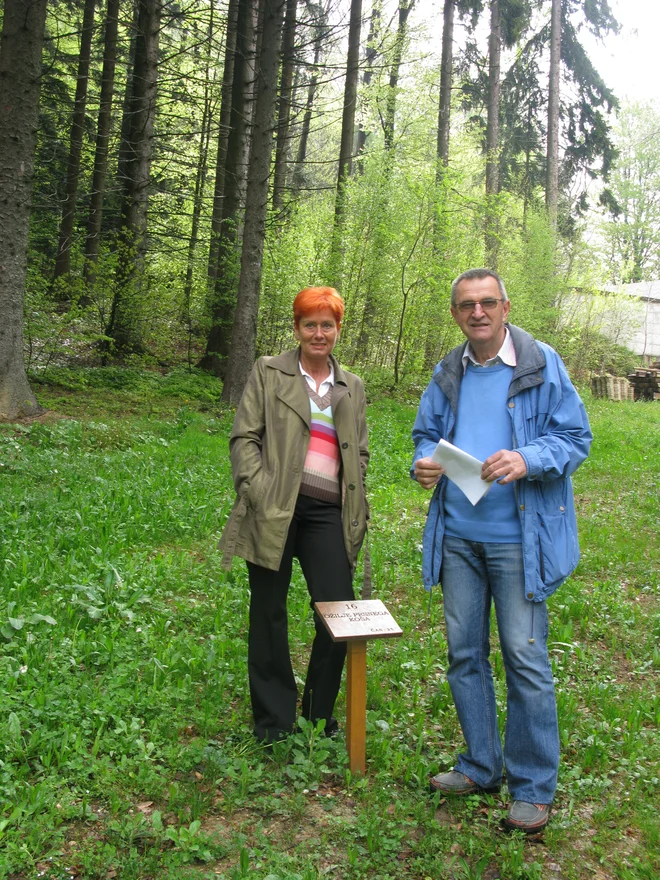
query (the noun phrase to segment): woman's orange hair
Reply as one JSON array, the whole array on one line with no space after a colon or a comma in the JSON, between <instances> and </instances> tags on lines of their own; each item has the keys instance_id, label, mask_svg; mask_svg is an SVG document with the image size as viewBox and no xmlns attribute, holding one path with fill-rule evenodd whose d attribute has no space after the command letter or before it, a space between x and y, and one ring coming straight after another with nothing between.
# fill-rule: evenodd
<instances>
[{"instance_id":1,"label":"woman's orange hair","mask_svg":"<svg viewBox=\"0 0 660 880\"><path fill-rule=\"evenodd\" d=\"M339 328L344 314L344 302L337 290L331 287L309 287L300 291L295 298L293 304L294 322L297 327L304 316L327 309L331 311Z\"/></svg>"}]
</instances>

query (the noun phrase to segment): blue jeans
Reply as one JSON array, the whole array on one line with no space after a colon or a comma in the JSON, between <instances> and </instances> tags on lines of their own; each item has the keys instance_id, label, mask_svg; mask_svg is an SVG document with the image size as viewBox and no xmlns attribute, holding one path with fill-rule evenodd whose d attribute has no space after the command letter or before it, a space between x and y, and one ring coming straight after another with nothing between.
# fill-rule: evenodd
<instances>
[{"instance_id":1,"label":"blue jeans","mask_svg":"<svg viewBox=\"0 0 660 880\"><path fill-rule=\"evenodd\" d=\"M521 544L482 543L444 536L441 578L449 653L448 680L468 750L458 758L456 769L484 788L499 783L505 766L511 799L541 804L551 803L556 789L559 759L559 738L553 677L547 651L548 619L546 604L531 602L525 598ZM489 661L490 608L494 602L507 686L507 705L504 754L499 733L492 669Z\"/></svg>"}]
</instances>

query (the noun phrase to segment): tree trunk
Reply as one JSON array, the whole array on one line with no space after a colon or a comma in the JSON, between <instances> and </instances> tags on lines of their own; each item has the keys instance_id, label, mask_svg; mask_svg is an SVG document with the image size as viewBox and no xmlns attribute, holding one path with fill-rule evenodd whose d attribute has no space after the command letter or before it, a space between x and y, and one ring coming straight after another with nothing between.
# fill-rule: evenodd
<instances>
[{"instance_id":1,"label":"tree trunk","mask_svg":"<svg viewBox=\"0 0 660 880\"><path fill-rule=\"evenodd\" d=\"M453 76L453 35L455 0L445 0L443 14L443 24L441 70L438 123L437 152L438 163L437 170L437 178L441 176L443 167L447 167L449 160L449 139L450 129L451 95Z\"/></svg>"},{"instance_id":2,"label":"tree trunk","mask_svg":"<svg viewBox=\"0 0 660 880\"><path fill-rule=\"evenodd\" d=\"M0 316L0 420L11 420L36 415L42 411L28 382L25 369L23 347L23 309L27 264L28 231L31 207L30 200L33 175L41 75L41 61L47 0L5 0L0 51L0 194Z\"/></svg>"},{"instance_id":3,"label":"tree trunk","mask_svg":"<svg viewBox=\"0 0 660 880\"><path fill-rule=\"evenodd\" d=\"M85 281L89 284L93 283L100 244L101 226L110 137L117 51L119 0L108 0L105 28L104 51L94 165L87 230L84 271Z\"/></svg>"},{"instance_id":4,"label":"tree trunk","mask_svg":"<svg viewBox=\"0 0 660 880\"><path fill-rule=\"evenodd\" d=\"M232 94L237 35L237 25L239 0L229 0L227 16L223 78L221 93L221 104L219 124L218 145L216 157L215 182L211 223L211 236L208 266L208 275L210 290L214 287L218 273L219 242L222 223L222 218L226 159L231 120Z\"/></svg>"},{"instance_id":5,"label":"tree trunk","mask_svg":"<svg viewBox=\"0 0 660 880\"><path fill-rule=\"evenodd\" d=\"M295 64L295 44L297 0L286 0L286 12L283 36L283 54L279 101L276 149L273 184L273 207L275 211L281 211L284 205L284 194L286 187L287 156L290 143L290 122Z\"/></svg>"},{"instance_id":6,"label":"tree trunk","mask_svg":"<svg viewBox=\"0 0 660 880\"><path fill-rule=\"evenodd\" d=\"M341 190L346 179L351 176L354 144L354 136L359 66L359 56L362 6L360 0L352 0L350 14L346 73L342 121L337 190Z\"/></svg>"},{"instance_id":7,"label":"tree trunk","mask_svg":"<svg viewBox=\"0 0 660 880\"><path fill-rule=\"evenodd\" d=\"M373 70L378 53L376 45L380 35L380 28L382 13L382 4L381 0L374 0L370 18L370 26L367 39L366 60L366 64L362 79L364 90L368 89L372 79L373 74ZM366 144L368 133L360 124L358 128L357 145L357 150L358 156L362 154Z\"/></svg>"},{"instance_id":8,"label":"tree trunk","mask_svg":"<svg viewBox=\"0 0 660 880\"><path fill-rule=\"evenodd\" d=\"M259 15L259 0L239 0L229 134L225 166L221 222L218 234L218 252L215 282L211 295L211 322L205 354L198 365L223 378L229 351L240 268L241 233L252 132L251 125L254 112L255 68Z\"/></svg>"},{"instance_id":9,"label":"tree trunk","mask_svg":"<svg viewBox=\"0 0 660 880\"><path fill-rule=\"evenodd\" d=\"M552 0L551 23L551 34L548 113L547 152L546 177L546 189L545 198L548 215L553 225L556 223L558 198L558 169L560 70L561 60L560 56L561 48L561 0Z\"/></svg>"},{"instance_id":10,"label":"tree trunk","mask_svg":"<svg viewBox=\"0 0 660 880\"><path fill-rule=\"evenodd\" d=\"M359 67L359 57L362 5L361 0L351 0L346 71L337 184L335 204L335 214L331 248L330 267L331 280L339 286L341 250L341 238L343 223L345 195L344 191L346 182L352 173L352 166Z\"/></svg>"},{"instance_id":11,"label":"tree trunk","mask_svg":"<svg viewBox=\"0 0 660 880\"><path fill-rule=\"evenodd\" d=\"M397 34L392 61L390 69L389 86L387 95L386 112L383 126L384 130L384 145L387 152L391 152L393 145L397 91L408 17L414 5L415 0L400 0L398 11L398 23Z\"/></svg>"},{"instance_id":12,"label":"tree trunk","mask_svg":"<svg viewBox=\"0 0 660 880\"><path fill-rule=\"evenodd\" d=\"M276 98L285 0L271 0L265 8L260 57L254 128L248 176L248 184L240 277L226 381L223 390L223 401L238 403L254 361L268 196Z\"/></svg>"},{"instance_id":13,"label":"tree trunk","mask_svg":"<svg viewBox=\"0 0 660 880\"><path fill-rule=\"evenodd\" d=\"M313 72L308 85L307 96L301 131L296 158L296 162L293 175L293 190L297 194L302 187L305 178L304 165L306 157L308 140L310 131L314 100L318 81L318 70L321 58L325 31L325 27L319 23L314 40L314 51Z\"/></svg>"},{"instance_id":14,"label":"tree trunk","mask_svg":"<svg viewBox=\"0 0 660 880\"><path fill-rule=\"evenodd\" d=\"M159 33L162 8L160 0L138 0L138 21L135 58L129 107L130 120L125 148L125 172L119 244L120 251L111 316L106 333L114 342L115 350L119 355L143 352L143 330L139 316L141 287L146 249L147 214L157 90Z\"/></svg>"},{"instance_id":15,"label":"tree trunk","mask_svg":"<svg viewBox=\"0 0 660 880\"><path fill-rule=\"evenodd\" d=\"M54 280L70 272L70 255L75 215L84 126L95 10L95 0L85 0L74 106L70 142L70 146L67 171L66 192L60 228L58 248L55 265Z\"/></svg>"},{"instance_id":16,"label":"tree trunk","mask_svg":"<svg viewBox=\"0 0 660 880\"><path fill-rule=\"evenodd\" d=\"M500 70L501 36L500 0L490 0L491 20L489 42L489 67L486 148L486 200L485 241L486 261L489 268L496 269L498 256L498 243L495 198L499 190L499 165L498 158L499 136Z\"/></svg>"},{"instance_id":17,"label":"tree trunk","mask_svg":"<svg viewBox=\"0 0 660 880\"><path fill-rule=\"evenodd\" d=\"M207 172L212 108L211 81L210 73L213 37L214 33L214 7L211 3L209 18L207 46L205 56L204 85L204 99L201 124L192 211L190 239L189 237L186 273L183 295L183 313L182 317L188 332L188 362L190 367L190 352L192 337L191 306L195 259L204 192Z\"/></svg>"}]
</instances>

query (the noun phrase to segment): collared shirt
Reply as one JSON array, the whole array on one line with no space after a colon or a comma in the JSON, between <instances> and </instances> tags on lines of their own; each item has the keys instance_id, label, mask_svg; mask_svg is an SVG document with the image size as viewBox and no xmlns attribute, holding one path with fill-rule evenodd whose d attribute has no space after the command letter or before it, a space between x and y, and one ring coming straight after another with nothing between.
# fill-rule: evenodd
<instances>
[{"instance_id":1,"label":"collared shirt","mask_svg":"<svg viewBox=\"0 0 660 880\"><path fill-rule=\"evenodd\" d=\"M471 361L475 366L482 367L488 367L498 363L502 363L508 366L515 367L517 363L515 350L510 332L505 324L505 338L499 351L494 357L487 359L484 364L480 364L476 358L469 341L467 345L462 358L463 370L465 374L468 362Z\"/></svg>"},{"instance_id":2,"label":"collared shirt","mask_svg":"<svg viewBox=\"0 0 660 880\"><path fill-rule=\"evenodd\" d=\"M299 360L299 367L302 374L313 391L317 393L319 397L323 397L334 385L335 381L334 376L334 369L330 361L328 365L330 370L330 374L326 379L322 381L317 391L316 380L304 369L301 362Z\"/></svg>"}]
</instances>

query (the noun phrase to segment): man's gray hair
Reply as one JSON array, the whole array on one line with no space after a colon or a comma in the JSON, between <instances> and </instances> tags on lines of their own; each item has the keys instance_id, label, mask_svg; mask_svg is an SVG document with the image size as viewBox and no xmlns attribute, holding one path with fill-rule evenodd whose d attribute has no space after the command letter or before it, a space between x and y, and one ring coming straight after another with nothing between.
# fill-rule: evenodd
<instances>
[{"instance_id":1,"label":"man's gray hair","mask_svg":"<svg viewBox=\"0 0 660 880\"><path fill-rule=\"evenodd\" d=\"M489 277L493 277L496 281L503 301L508 301L508 297L503 280L495 271L485 268L473 268L462 273L453 281L451 289L451 305L455 307L456 303L457 286L463 281L476 279L479 280Z\"/></svg>"}]
</instances>

